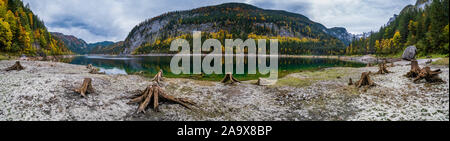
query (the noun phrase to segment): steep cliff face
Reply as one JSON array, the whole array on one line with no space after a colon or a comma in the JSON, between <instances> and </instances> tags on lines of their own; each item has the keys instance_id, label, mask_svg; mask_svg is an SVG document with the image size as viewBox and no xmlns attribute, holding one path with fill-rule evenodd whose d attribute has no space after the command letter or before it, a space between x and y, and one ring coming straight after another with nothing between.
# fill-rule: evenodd
<instances>
[{"instance_id":1,"label":"steep cliff face","mask_svg":"<svg viewBox=\"0 0 450 141\"><path fill-rule=\"evenodd\" d=\"M201 31L204 33L216 33L221 31L225 31L233 36L233 38L247 38L249 34L253 34L265 36L305 38L317 40L326 44L332 43L340 47L350 42L352 35L348 33L345 28L333 28L329 29L319 23L314 22L302 15L284 11L270 10L262 9L251 5L239 3L227 3L221 5L198 8L193 10L172 12L150 19L136 26L129 34L124 43L123 54L134 54L137 49L146 45L153 44L158 41L163 41L169 38L175 38L182 35L190 34L194 31Z\"/></svg>"}]
</instances>

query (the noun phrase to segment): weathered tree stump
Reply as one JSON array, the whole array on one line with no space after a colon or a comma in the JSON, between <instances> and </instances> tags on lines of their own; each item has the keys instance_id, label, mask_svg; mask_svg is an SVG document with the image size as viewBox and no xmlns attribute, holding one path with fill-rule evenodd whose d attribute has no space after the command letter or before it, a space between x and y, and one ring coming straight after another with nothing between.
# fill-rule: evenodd
<instances>
[{"instance_id":1,"label":"weathered tree stump","mask_svg":"<svg viewBox=\"0 0 450 141\"><path fill-rule=\"evenodd\" d=\"M368 63L366 67L372 67L371 63Z\"/></svg>"},{"instance_id":2,"label":"weathered tree stump","mask_svg":"<svg viewBox=\"0 0 450 141\"><path fill-rule=\"evenodd\" d=\"M77 93L81 94L81 96L86 97L86 94L91 94L95 92L92 85L92 79L90 78L85 78L81 87L77 89L73 90Z\"/></svg>"},{"instance_id":3,"label":"weathered tree stump","mask_svg":"<svg viewBox=\"0 0 450 141\"><path fill-rule=\"evenodd\" d=\"M411 68L410 72L409 72L404 76L411 78L416 78L419 74L421 70L420 66L419 65L417 60L412 60L411 63Z\"/></svg>"},{"instance_id":4,"label":"weathered tree stump","mask_svg":"<svg viewBox=\"0 0 450 141\"><path fill-rule=\"evenodd\" d=\"M5 71L11 71L15 70L20 71L25 69L20 63L20 61L16 61L16 63L12 66L8 68L5 69Z\"/></svg>"},{"instance_id":5,"label":"weathered tree stump","mask_svg":"<svg viewBox=\"0 0 450 141\"><path fill-rule=\"evenodd\" d=\"M350 77L349 80L348 86L349 84L349 86L353 85L353 81Z\"/></svg>"},{"instance_id":6,"label":"weathered tree stump","mask_svg":"<svg viewBox=\"0 0 450 141\"><path fill-rule=\"evenodd\" d=\"M384 74L391 73L391 72L387 70L387 66L385 62L384 63L380 63L379 66L378 64L379 70L376 74Z\"/></svg>"},{"instance_id":7,"label":"weathered tree stump","mask_svg":"<svg viewBox=\"0 0 450 141\"><path fill-rule=\"evenodd\" d=\"M232 74L233 73L227 73L223 79L222 79L221 83L228 83L233 84L237 82L240 83L240 81L234 78Z\"/></svg>"},{"instance_id":8,"label":"weathered tree stump","mask_svg":"<svg viewBox=\"0 0 450 141\"><path fill-rule=\"evenodd\" d=\"M355 86L359 88L363 86L367 86L369 87L377 85L371 80L370 76L371 72L364 72L363 74L362 72L361 79L357 82L356 82Z\"/></svg>"},{"instance_id":9,"label":"weathered tree stump","mask_svg":"<svg viewBox=\"0 0 450 141\"><path fill-rule=\"evenodd\" d=\"M419 74L418 75L414 80L415 83L423 79L425 79L427 83L435 83L446 82L442 80L439 76L442 72L440 69L432 71L430 67L426 67L422 69L421 69Z\"/></svg>"},{"instance_id":10,"label":"weathered tree stump","mask_svg":"<svg viewBox=\"0 0 450 141\"><path fill-rule=\"evenodd\" d=\"M163 70L160 70L155 76L152 81L154 81L158 84L160 84L161 81L164 81L163 74Z\"/></svg>"},{"instance_id":11,"label":"weathered tree stump","mask_svg":"<svg viewBox=\"0 0 450 141\"><path fill-rule=\"evenodd\" d=\"M172 96L168 95L163 91L161 87L156 84L153 85L149 86L139 95L131 100L128 104L140 103L139 104L137 112L137 113L141 113L141 112L145 113L145 111L148 105L152 102L153 102L153 108L155 111L159 111L158 109L160 100L164 100L178 104L179 104L189 109L193 109L188 105L195 105L196 103L184 98L176 98Z\"/></svg>"},{"instance_id":12,"label":"weathered tree stump","mask_svg":"<svg viewBox=\"0 0 450 141\"><path fill-rule=\"evenodd\" d=\"M91 64L89 64L89 66L88 64L86 68L89 69L89 73L92 74L105 74L105 72L98 72L101 70L95 67Z\"/></svg>"}]
</instances>

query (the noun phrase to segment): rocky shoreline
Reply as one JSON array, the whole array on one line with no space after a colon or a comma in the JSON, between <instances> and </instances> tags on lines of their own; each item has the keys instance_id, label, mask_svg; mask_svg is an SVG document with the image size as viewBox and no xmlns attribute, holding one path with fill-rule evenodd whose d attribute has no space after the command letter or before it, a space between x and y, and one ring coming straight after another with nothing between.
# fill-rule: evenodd
<instances>
[{"instance_id":1,"label":"rocky shoreline","mask_svg":"<svg viewBox=\"0 0 450 141\"><path fill-rule=\"evenodd\" d=\"M280 79L278 84L273 86L257 86L255 81L248 81L233 85L225 85L217 82L169 78L163 82L163 87L166 92L175 97L190 99L197 103L193 110L189 110L179 105L168 103L161 103L159 112L148 109L146 114L136 114L137 104L127 104L129 97L135 94L137 90L143 90L152 83L151 79L135 75L112 75L90 74L88 69L84 66L52 62L30 61L21 61L26 70L20 71L0 72L0 121L19 121L23 120L40 121L117 121L143 120L160 121L216 121L220 120L231 121L265 121L269 120L282 121L327 120L370 120L383 121L392 120L396 121L409 120L419 121L426 120L449 121L449 66L430 66L434 69L440 69L444 72L440 76L448 83L438 84L413 83L411 79L403 77L409 70L408 62L400 61L395 63L395 67L388 68L394 73L383 75L375 75L371 77L378 86L368 89L358 89L353 86L347 86L348 79L358 80L362 72L370 71L376 72L378 67L356 68L332 68L311 72L304 72L292 74ZM92 84L97 93L91 94L86 98L82 98L79 94L74 93L72 89L81 85L83 79L88 77L93 79ZM0 64L0 70L13 65L15 61L2 60ZM420 60L420 65L425 66L424 61Z\"/></svg>"}]
</instances>

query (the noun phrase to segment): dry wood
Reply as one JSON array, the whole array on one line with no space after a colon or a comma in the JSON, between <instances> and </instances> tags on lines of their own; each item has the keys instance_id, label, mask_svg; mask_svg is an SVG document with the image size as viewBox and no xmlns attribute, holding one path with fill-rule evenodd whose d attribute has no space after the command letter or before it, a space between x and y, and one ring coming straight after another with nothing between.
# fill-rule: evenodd
<instances>
[{"instance_id":1,"label":"dry wood","mask_svg":"<svg viewBox=\"0 0 450 141\"><path fill-rule=\"evenodd\" d=\"M163 70L160 70L155 76L153 79L153 81L154 81L158 84L160 84L161 81L164 81L163 74Z\"/></svg>"},{"instance_id":2,"label":"dry wood","mask_svg":"<svg viewBox=\"0 0 450 141\"><path fill-rule=\"evenodd\" d=\"M15 70L20 71L25 69L20 63L20 61L16 61L16 63L12 66L8 68L5 69L5 71L11 71Z\"/></svg>"},{"instance_id":3,"label":"dry wood","mask_svg":"<svg viewBox=\"0 0 450 141\"><path fill-rule=\"evenodd\" d=\"M152 102L153 102L153 107L155 111L158 111L159 103L160 100L163 100L176 103L181 105L189 109L193 109L188 105L193 105L197 104L187 99L181 98L176 98L167 94L163 91L161 87L156 84L149 86L139 95L135 98L132 99L128 104L140 103L138 108L137 113L141 113L141 112L145 113L145 111L148 105Z\"/></svg>"},{"instance_id":4,"label":"dry wood","mask_svg":"<svg viewBox=\"0 0 450 141\"><path fill-rule=\"evenodd\" d=\"M240 83L240 81L233 77L232 73L227 73L223 79L222 79L221 83L228 83L233 84L237 82Z\"/></svg>"},{"instance_id":5,"label":"dry wood","mask_svg":"<svg viewBox=\"0 0 450 141\"><path fill-rule=\"evenodd\" d=\"M372 66L371 63L368 63L366 67L371 67Z\"/></svg>"},{"instance_id":6,"label":"dry wood","mask_svg":"<svg viewBox=\"0 0 450 141\"><path fill-rule=\"evenodd\" d=\"M81 96L86 97L86 94L91 94L95 92L92 85L92 79L90 78L85 78L81 87L77 89L73 90L77 93L81 94Z\"/></svg>"},{"instance_id":7,"label":"dry wood","mask_svg":"<svg viewBox=\"0 0 450 141\"><path fill-rule=\"evenodd\" d=\"M89 69L89 73L92 74L105 74L105 72L99 72L100 69L99 69L95 67L91 64L89 64L89 66L88 64L86 68Z\"/></svg>"},{"instance_id":8,"label":"dry wood","mask_svg":"<svg viewBox=\"0 0 450 141\"><path fill-rule=\"evenodd\" d=\"M367 86L369 87L377 85L371 80L370 76L371 72L364 72L363 74L362 72L361 79L357 82L356 82L355 86L359 88L363 86Z\"/></svg>"},{"instance_id":9,"label":"dry wood","mask_svg":"<svg viewBox=\"0 0 450 141\"><path fill-rule=\"evenodd\" d=\"M416 78L419 74L421 70L420 66L419 65L417 60L412 60L411 63L411 68L410 72L409 72L404 76L411 78Z\"/></svg>"},{"instance_id":10,"label":"dry wood","mask_svg":"<svg viewBox=\"0 0 450 141\"><path fill-rule=\"evenodd\" d=\"M350 77L349 80L348 86L349 84L349 86L353 85L353 81Z\"/></svg>"},{"instance_id":11,"label":"dry wood","mask_svg":"<svg viewBox=\"0 0 450 141\"><path fill-rule=\"evenodd\" d=\"M419 74L418 75L414 80L414 82L417 82L423 79L425 79L427 83L436 83L445 82L438 76L443 72L440 69L432 71L430 67L426 67L422 69L421 69Z\"/></svg>"},{"instance_id":12,"label":"dry wood","mask_svg":"<svg viewBox=\"0 0 450 141\"><path fill-rule=\"evenodd\" d=\"M387 70L387 66L385 61L384 63L380 63L379 66L378 64L379 70L376 74L386 74L391 72Z\"/></svg>"}]
</instances>

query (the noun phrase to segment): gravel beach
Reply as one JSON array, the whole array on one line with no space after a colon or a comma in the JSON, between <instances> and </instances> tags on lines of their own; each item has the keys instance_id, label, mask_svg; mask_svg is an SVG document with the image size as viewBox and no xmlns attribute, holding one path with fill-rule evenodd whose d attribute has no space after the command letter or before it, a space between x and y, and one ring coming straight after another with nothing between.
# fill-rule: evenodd
<instances>
[{"instance_id":1,"label":"gravel beach","mask_svg":"<svg viewBox=\"0 0 450 141\"><path fill-rule=\"evenodd\" d=\"M348 86L349 77L355 81L359 80L362 72L370 71L374 72L378 71L378 67L354 68L332 68L311 72L304 72L292 74L280 79L278 84L273 86L257 86L254 81L248 81L233 85L226 85L217 82L169 78L163 82L163 89L170 95L181 98L187 98L197 103L192 111L179 105L171 103L160 103L160 112L155 112L149 108L146 114L136 114L137 104L127 104L129 97L135 95L137 90L144 90L147 86L152 84L151 79L135 75L112 75L90 74L88 69L84 66L52 62L28 61L20 61L26 70L5 72L3 69L13 65L15 61L2 60L0 64L0 115L0 121L134 121L139 120L162 121L256 121L312 121L320 120L333 121L337 120L354 121L401 121L405 120L422 121L449 121L449 66L431 66L432 69L440 69L444 72L440 76L446 83L437 84L413 83L411 79L402 76L410 70L409 62L404 61L396 62L396 66L387 68L394 73L382 75L371 75L372 79L378 86L367 89L362 88L358 89L353 86ZM80 86L84 78L92 78L92 83L96 93L90 94L85 99L71 90ZM420 66L424 67L426 61L420 60Z\"/></svg>"}]
</instances>

